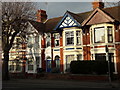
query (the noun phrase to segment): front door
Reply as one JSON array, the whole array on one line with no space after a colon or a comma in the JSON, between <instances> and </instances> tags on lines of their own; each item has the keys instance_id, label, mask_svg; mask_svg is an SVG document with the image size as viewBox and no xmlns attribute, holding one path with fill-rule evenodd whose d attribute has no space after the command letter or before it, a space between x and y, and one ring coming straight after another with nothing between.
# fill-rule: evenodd
<instances>
[{"instance_id":1,"label":"front door","mask_svg":"<svg viewBox=\"0 0 120 90\"><path fill-rule=\"evenodd\" d=\"M51 60L47 60L46 65L47 66L46 69L47 72L51 72L52 64Z\"/></svg>"}]
</instances>

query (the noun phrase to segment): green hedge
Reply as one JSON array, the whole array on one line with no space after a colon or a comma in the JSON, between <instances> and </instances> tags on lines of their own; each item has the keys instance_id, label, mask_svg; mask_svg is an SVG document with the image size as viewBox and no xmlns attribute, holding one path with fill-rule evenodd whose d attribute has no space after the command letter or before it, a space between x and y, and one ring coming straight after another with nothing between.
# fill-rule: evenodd
<instances>
[{"instance_id":1,"label":"green hedge","mask_svg":"<svg viewBox=\"0 0 120 90\"><path fill-rule=\"evenodd\" d=\"M108 62L106 61L97 61L93 60L95 61L91 60L86 60L88 61L84 60L82 61L72 61L70 65L70 69L71 73L76 74L107 74L108 70Z\"/></svg>"}]
</instances>

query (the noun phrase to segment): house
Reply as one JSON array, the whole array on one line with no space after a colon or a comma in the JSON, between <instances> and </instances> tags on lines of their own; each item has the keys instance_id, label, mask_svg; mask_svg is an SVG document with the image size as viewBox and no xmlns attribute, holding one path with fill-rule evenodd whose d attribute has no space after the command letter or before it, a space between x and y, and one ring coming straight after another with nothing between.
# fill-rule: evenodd
<instances>
[{"instance_id":1,"label":"house","mask_svg":"<svg viewBox=\"0 0 120 90\"><path fill-rule=\"evenodd\" d=\"M46 11L42 10L38 10L37 15L37 22L34 21L31 23L34 31L35 31L34 35L31 33L32 34L28 36L28 41L29 43L27 48L28 55L26 56L28 61L30 60L33 61L29 64L30 63L26 62L26 71L24 72L31 73L36 73L36 69L38 68L42 68L43 69L47 72L51 72L54 68L58 68L60 71L64 73L69 72L70 66L70 62L74 60L96 60L100 61L101 60L105 61L108 60L114 63L114 70L115 68L114 74L120 74L120 19L119 15L120 11L120 6L111 7L107 8L104 8L104 3L102 2L97 1L92 3L93 7L93 10L88 12L80 13L75 14L75 13L68 11L61 17L47 19ZM30 38L34 38L35 37L40 39L38 40L39 39L31 41ZM40 46L34 46L33 44L38 44ZM33 53L37 53L36 55ZM29 44L32 44L33 45L29 45ZM32 56L32 59L28 59L31 58Z\"/></svg>"},{"instance_id":2,"label":"house","mask_svg":"<svg viewBox=\"0 0 120 90\"><path fill-rule=\"evenodd\" d=\"M37 72L36 68L41 68L41 43L42 35L44 31L43 26L45 26L41 23L37 23L39 22L28 20L30 21L25 22L28 23L28 28L26 29L27 33L26 31L27 34L24 36L22 36L19 32L18 34L15 38L15 40L14 40L12 48L11 48L9 56L10 56L9 61L9 71L12 73L35 73Z\"/></svg>"},{"instance_id":3,"label":"house","mask_svg":"<svg viewBox=\"0 0 120 90\"><path fill-rule=\"evenodd\" d=\"M46 36L42 42L44 43L45 41L46 45L46 47L44 52L45 54L43 57L42 62L45 62L43 63L42 64L43 68L46 69L47 72L50 72L54 67L58 67L59 68L61 72L65 72L69 71L70 66L70 62L74 60L106 60L107 55L108 53L109 59L110 61L114 63L114 67L115 71L114 74L119 74L120 72L120 19L119 14L120 6L111 7L107 8L104 8L104 4L105 3L97 1L99 2L94 2L92 3L93 7L93 10L88 12L80 13L76 14L69 11L68 11L63 15L65 16L54 18L48 19L45 23L45 30L47 35ZM108 49L108 52L105 50Z\"/></svg>"}]
</instances>

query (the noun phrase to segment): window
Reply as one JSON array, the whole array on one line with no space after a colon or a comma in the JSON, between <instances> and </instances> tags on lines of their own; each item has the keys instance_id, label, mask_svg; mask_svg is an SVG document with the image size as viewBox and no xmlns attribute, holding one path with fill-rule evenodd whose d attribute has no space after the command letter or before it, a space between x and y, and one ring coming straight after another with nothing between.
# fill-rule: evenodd
<instances>
[{"instance_id":1,"label":"window","mask_svg":"<svg viewBox=\"0 0 120 90\"><path fill-rule=\"evenodd\" d=\"M95 43L104 43L105 41L105 31L104 27L98 27L100 28L95 28L94 30L94 34L95 36L94 37Z\"/></svg>"},{"instance_id":2,"label":"window","mask_svg":"<svg viewBox=\"0 0 120 90\"><path fill-rule=\"evenodd\" d=\"M57 54L57 56L55 56L55 62L56 68L60 68L60 58Z\"/></svg>"},{"instance_id":3,"label":"window","mask_svg":"<svg viewBox=\"0 0 120 90\"><path fill-rule=\"evenodd\" d=\"M70 69L70 65L71 61L75 60L74 59L74 55L66 55L66 70Z\"/></svg>"},{"instance_id":4,"label":"window","mask_svg":"<svg viewBox=\"0 0 120 90\"><path fill-rule=\"evenodd\" d=\"M36 63L38 69L39 67L40 61L40 57L38 56L36 56Z\"/></svg>"},{"instance_id":5,"label":"window","mask_svg":"<svg viewBox=\"0 0 120 90\"><path fill-rule=\"evenodd\" d=\"M55 39L55 46L59 46L59 41L60 35L58 34L56 34L54 35Z\"/></svg>"},{"instance_id":6,"label":"window","mask_svg":"<svg viewBox=\"0 0 120 90\"><path fill-rule=\"evenodd\" d=\"M77 40L76 44L78 45L82 44L81 43L80 31L76 31L76 36Z\"/></svg>"},{"instance_id":7,"label":"window","mask_svg":"<svg viewBox=\"0 0 120 90\"><path fill-rule=\"evenodd\" d=\"M10 71L14 71L14 65L9 65L9 69Z\"/></svg>"},{"instance_id":8,"label":"window","mask_svg":"<svg viewBox=\"0 0 120 90\"><path fill-rule=\"evenodd\" d=\"M74 45L74 31L67 31L69 32L65 32L66 40L66 45Z\"/></svg>"},{"instance_id":9,"label":"window","mask_svg":"<svg viewBox=\"0 0 120 90\"><path fill-rule=\"evenodd\" d=\"M33 65L34 67L33 62L32 58L31 58L29 59L28 60L28 70L32 71L33 69Z\"/></svg>"},{"instance_id":10,"label":"window","mask_svg":"<svg viewBox=\"0 0 120 90\"><path fill-rule=\"evenodd\" d=\"M106 61L106 54L95 54L95 60L100 61Z\"/></svg>"},{"instance_id":11,"label":"window","mask_svg":"<svg viewBox=\"0 0 120 90\"><path fill-rule=\"evenodd\" d=\"M50 34L47 34L46 41L46 47L48 47L52 44L50 44L51 38Z\"/></svg>"},{"instance_id":12,"label":"window","mask_svg":"<svg viewBox=\"0 0 120 90\"><path fill-rule=\"evenodd\" d=\"M82 60L82 54L78 54L77 56L77 60Z\"/></svg>"},{"instance_id":13,"label":"window","mask_svg":"<svg viewBox=\"0 0 120 90\"><path fill-rule=\"evenodd\" d=\"M113 38L112 34L113 34L112 30L112 26L108 26L107 28L108 30L108 40L109 44L111 42L113 42Z\"/></svg>"}]
</instances>

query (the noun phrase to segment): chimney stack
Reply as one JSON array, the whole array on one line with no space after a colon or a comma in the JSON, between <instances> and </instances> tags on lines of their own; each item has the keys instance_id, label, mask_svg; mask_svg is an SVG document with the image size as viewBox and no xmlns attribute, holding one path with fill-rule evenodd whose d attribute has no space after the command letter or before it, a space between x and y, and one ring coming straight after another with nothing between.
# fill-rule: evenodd
<instances>
[{"instance_id":1,"label":"chimney stack","mask_svg":"<svg viewBox=\"0 0 120 90\"><path fill-rule=\"evenodd\" d=\"M94 0L94 1L93 3L92 1L93 9L100 8L104 8L104 2L103 4L102 0Z\"/></svg>"},{"instance_id":2,"label":"chimney stack","mask_svg":"<svg viewBox=\"0 0 120 90\"><path fill-rule=\"evenodd\" d=\"M41 10L41 9L37 11L37 21L40 22L45 22L47 19L47 15L45 10Z\"/></svg>"}]
</instances>

